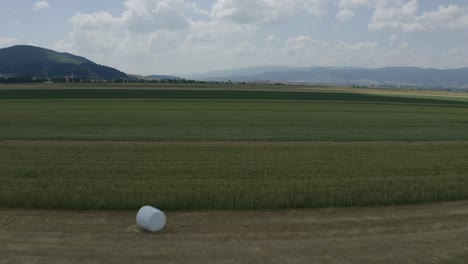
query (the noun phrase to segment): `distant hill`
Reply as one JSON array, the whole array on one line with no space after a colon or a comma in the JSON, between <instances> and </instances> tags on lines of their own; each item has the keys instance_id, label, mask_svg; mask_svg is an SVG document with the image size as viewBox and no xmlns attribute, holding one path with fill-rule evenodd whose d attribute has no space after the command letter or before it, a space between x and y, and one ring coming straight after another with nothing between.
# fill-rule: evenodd
<instances>
[{"instance_id":1,"label":"distant hill","mask_svg":"<svg viewBox=\"0 0 468 264\"><path fill-rule=\"evenodd\" d=\"M468 68L443 70L435 69L428 69L413 67L389 67L373 69L367 68L343 67L311 67L307 68L285 67L269 67L257 67L236 69L212 72L201 74L196 74L190 77L197 79L208 81L230 80L235 81L262 81L279 82L302 83L321 84L344 85L364 85L387 86L406 86L434 88L457 88L468 89Z\"/></svg>"},{"instance_id":2,"label":"distant hill","mask_svg":"<svg viewBox=\"0 0 468 264\"><path fill-rule=\"evenodd\" d=\"M198 73L189 75L190 78L199 79L209 79L218 78L222 79L229 78L234 76L245 77L250 77L261 74L267 72L285 72L303 69L299 67L279 66L259 66L257 67L250 67L234 69L222 70L214 71L203 73Z\"/></svg>"},{"instance_id":3,"label":"distant hill","mask_svg":"<svg viewBox=\"0 0 468 264\"><path fill-rule=\"evenodd\" d=\"M153 80L158 80L156 81L165 80L180 80L184 79L176 76L166 75L149 75L144 77L148 78L146 79Z\"/></svg>"},{"instance_id":4,"label":"distant hill","mask_svg":"<svg viewBox=\"0 0 468 264\"><path fill-rule=\"evenodd\" d=\"M127 74L131 79L141 81L149 81L151 80L145 77L147 76L144 76L136 74Z\"/></svg>"},{"instance_id":5,"label":"distant hill","mask_svg":"<svg viewBox=\"0 0 468 264\"><path fill-rule=\"evenodd\" d=\"M73 74L74 78L102 80L121 79L128 79L128 75L113 68L97 64L85 58L67 53L61 53L51 50L38 47L21 45L6 48L0 49L0 76L26 76L42 78L48 78L69 76Z\"/></svg>"}]
</instances>

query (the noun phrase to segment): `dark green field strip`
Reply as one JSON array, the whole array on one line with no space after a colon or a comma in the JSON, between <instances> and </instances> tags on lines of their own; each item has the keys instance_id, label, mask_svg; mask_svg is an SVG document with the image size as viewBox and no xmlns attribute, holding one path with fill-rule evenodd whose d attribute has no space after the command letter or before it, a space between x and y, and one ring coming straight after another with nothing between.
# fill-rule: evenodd
<instances>
[{"instance_id":1,"label":"dark green field strip","mask_svg":"<svg viewBox=\"0 0 468 264\"><path fill-rule=\"evenodd\" d=\"M145 204L151 204L166 209L251 208L282 208L394 204L468 199L468 142L403 143L399 142L327 143L250 143L190 143L148 144L83 142L65 143L4 142L0 146L0 206L81 209L134 209Z\"/></svg>"},{"instance_id":2,"label":"dark green field strip","mask_svg":"<svg viewBox=\"0 0 468 264\"><path fill-rule=\"evenodd\" d=\"M13 89L150 89L173 90L289 90L310 89L312 86L288 85L284 85L264 84L260 85L256 84L227 84L205 83L186 83L188 84L180 83L101 83L58 83L48 84L38 83L16 84L4 84L0 83L0 89L4 89L8 90ZM324 86L313 86L312 89L326 89L331 88Z\"/></svg>"},{"instance_id":3,"label":"dark green field strip","mask_svg":"<svg viewBox=\"0 0 468 264\"><path fill-rule=\"evenodd\" d=\"M165 100L131 101L114 99L109 101L74 100L68 101L41 100L31 101L0 100L0 140L90 140L101 141L105 140L122 141L311 141L357 141L388 140L413 141L468 140L468 109L460 107L443 107L423 105L412 105L336 102L303 102L279 101L272 102L262 101L230 101Z\"/></svg>"},{"instance_id":4,"label":"dark green field strip","mask_svg":"<svg viewBox=\"0 0 468 264\"><path fill-rule=\"evenodd\" d=\"M298 92L276 91L215 90L184 90L132 89L127 89L20 89L0 90L0 99L105 99L121 99L126 98L133 99L137 98L174 99L203 99L226 100L315 100L359 102L403 103L408 104L427 104L450 105L458 105L468 107L468 102L437 99L387 96L352 93L330 92Z\"/></svg>"}]
</instances>

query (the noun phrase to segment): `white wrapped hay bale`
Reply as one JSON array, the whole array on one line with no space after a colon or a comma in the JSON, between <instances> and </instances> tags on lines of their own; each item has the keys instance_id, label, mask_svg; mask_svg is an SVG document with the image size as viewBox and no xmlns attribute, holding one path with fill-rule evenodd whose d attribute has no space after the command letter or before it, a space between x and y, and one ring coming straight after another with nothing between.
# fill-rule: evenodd
<instances>
[{"instance_id":1,"label":"white wrapped hay bale","mask_svg":"<svg viewBox=\"0 0 468 264\"><path fill-rule=\"evenodd\" d=\"M136 217L136 221L138 225L139 226L145 230L152 232L160 231L161 230L165 227L166 223L166 218L165 214L161 211L153 207L149 206L143 206L138 212Z\"/></svg>"}]
</instances>

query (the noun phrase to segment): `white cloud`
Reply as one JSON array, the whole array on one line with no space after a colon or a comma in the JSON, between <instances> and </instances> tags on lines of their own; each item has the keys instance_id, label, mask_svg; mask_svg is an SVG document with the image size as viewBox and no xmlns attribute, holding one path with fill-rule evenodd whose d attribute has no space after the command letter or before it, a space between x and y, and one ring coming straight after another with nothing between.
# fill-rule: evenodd
<instances>
[{"instance_id":1,"label":"white cloud","mask_svg":"<svg viewBox=\"0 0 468 264\"><path fill-rule=\"evenodd\" d=\"M126 9L120 16L114 16L107 12L99 12L84 14L78 13L68 20L73 26L73 30L69 33L68 38L56 44L56 48L63 50L76 51L82 52L88 54L99 53L107 55L113 54L120 58L119 53L129 54L138 53L147 53L174 46L174 43L169 43L176 40L177 31L188 28L189 22L185 13L188 12L195 12L196 6L189 1L177 0L130 0L123 2Z\"/></svg>"},{"instance_id":2,"label":"white cloud","mask_svg":"<svg viewBox=\"0 0 468 264\"><path fill-rule=\"evenodd\" d=\"M402 12L407 15L415 15L417 13L419 5L417 0L411 0L402 7Z\"/></svg>"},{"instance_id":3,"label":"white cloud","mask_svg":"<svg viewBox=\"0 0 468 264\"><path fill-rule=\"evenodd\" d=\"M468 45L463 45L465 46L455 47L457 48L452 48L442 53L442 56L451 58L451 62L455 65L458 65L455 67L467 67L468 63L468 55L467 57L468 51ZM443 66L450 67L454 67L451 65L445 65Z\"/></svg>"},{"instance_id":4,"label":"white cloud","mask_svg":"<svg viewBox=\"0 0 468 264\"><path fill-rule=\"evenodd\" d=\"M438 9L433 11L427 11L418 15L419 5L417 0L406 1L396 0L379 0L376 5L369 27L370 29L375 30L392 29L401 30L405 32L424 31L447 28L450 29L455 29L468 28L468 8L455 5L439 5Z\"/></svg>"},{"instance_id":5,"label":"white cloud","mask_svg":"<svg viewBox=\"0 0 468 264\"><path fill-rule=\"evenodd\" d=\"M123 23L133 32L138 33L146 33L158 30L159 29L169 29L174 30L188 27L188 21L186 17L186 12L194 12L196 8L194 4L188 1L180 0L129 0L124 3L126 9L121 18Z\"/></svg>"},{"instance_id":6,"label":"white cloud","mask_svg":"<svg viewBox=\"0 0 468 264\"><path fill-rule=\"evenodd\" d=\"M38 1L40 2L36 2L33 8L34 10L39 11L47 9L50 7L49 3L46 1Z\"/></svg>"},{"instance_id":7,"label":"white cloud","mask_svg":"<svg viewBox=\"0 0 468 264\"><path fill-rule=\"evenodd\" d=\"M296 2L289 0L218 0L213 4L211 14L214 19L224 20L235 23L244 24L256 24L254 23L267 24L274 23L293 14L296 8Z\"/></svg>"},{"instance_id":8,"label":"white cloud","mask_svg":"<svg viewBox=\"0 0 468 264\"><path fill-rule=\"evenodd\" d=\"M364 7L370 7L374 1L372 0L340 0L339 3L339 7L343 9L354 9Z\"/></svg>"},{"instance_id":9,"label":"white cloud","mask_svg":"<svg viewBox=\"0 0 468 264\"><path fill-rule=\"evenodd\" d=\"M22 21L18 19L16 21L15 19L12 23L12 26L16 27L20 27L22 23Z\"/></svg>"},{"instance_id":10,"label":"white cloud","mask_svg":"<svg viewBox=\"0 0 468 264\"><path fill-rule=\"evenodd\" d=\"M320 0L216 0L209 12L201 9L192 1L175 0L126 0L124 4L125 10L119 15L113 15L107 12L83 13L78 13L68 20L74 26L68 37L55 44L57 50L73 52L105 64L112 65L126 71L148 71L153 68L164 69L164 72L181 71L180 65L184 65L184 71L196 71L200 69L199 64L214 68L224 68L229 64L237 64L250 63L254 65L258 63L253 59L260 54L270 57L274 57L275 53L257 48L252 39L263 26L277 23L300 12L319 17L325 15L330 1ZM266 39L270 43L275 42L276 36L272 35ZM130 65L123 62L129 60L135 61ZM165 64L155 63L163 60Z\"/></svg>"},{"instance_id":11,"label":"white cloud","mask_svg":"<svg viewBox=\"0 0 468 264\"><path fill-rule=\"evenodd\" d=\"M374 41L354 42L356 43L344 42L332 43L323 40L313 39L308 36L297 36L286 40L284 48L274 51L277 55L278 59L275 63L290 64L290 65L305 66L317 65L324 66L347 66L370 67L382 67L392 65L403 65L420 66L425 67L433 62L427 60L427 55L420 51L412 49L404 42L396 43L393 48Z\"/></svg>"},{"instance_id":12,"label":"white cloud","mask_svg":"<svg viewBox=\"0 0 468 264\"><path fill-rule=\"evenodd\" d=\"M379 64L378 55L381 48L379 42L370 42L350 43L346 42L330 43L327 41L317 39L313 39L308 36L297 36L287 40L283 49L275 52L279 54L280 60L283 64L287 64L307 67L312 65L331 66L364 66L375 66Z\"/></svg>"},{"instance_id":13,"label":"white cloud","mask_svg":"<svg viewBox=\"0 0 468 264\"><path fill-rule=\"evenodd\" d=\"M367 8L371 7L374 2L373 0L341 0L338 2L338 6L342 9L337 13L336 18L341 21L345 21L355 16L355 12L353 12L357 9L363 8Z\"/></svg>"},{"instance_id":14,"label":"white cloud","mask_svg":"<svg viewBox=\"0 0 468 264\"><path fill-rule=\"evenodd\" d=\"M420 31L425 30L422 24L416 22L413 15L409 13L404 11L404 6L409 5L407 3L404 5L402 3L395 0L379 0L376 5L375 10L368 28L375 30L379 30L387 28L400 29L406 32L413 31ZM406 10L411 9L407 7Z\"/></svg>"},{"instance_id":15,"label":"white cloud","mask_svg":"<svg viewBox=\"0 0 468 264\"><path fill-rule=\"evenodd\" d=\"M328 10L329 6L332 2L328 0L302 0L298 3L302 3L305 7L309 14L319 18L326 16L328 14Z\"/></svg>"},{"instance_id":16,"label":"white cloud","mask_svg":"<svg viewBox=\"0 0 468 264\"><path fill-rule=\"evenodd\" d=\"M287 38L283 47L267 50L251 58L257 61L257 65L289 65L309 67L314 65L327 66L347 66L370 67L403 66L453 68L466 67L468 60L466 56L468 53L468 45L455 48L442 52L411 47L407 42L401 41L396 35L389 37L389 45L374 41L352 42L332 42L314 38L304 35ZM449 56L450 60L446 59Z\"/></svg>"},{"instance_id":17,"label":"white cloud","mask_svg":"<svg viewBox=\"0 0 468 264\"><path fill-rule=\"evenodd\" d=\"M120 19L113 17L109 12L99 12L87 14L83 14L78 12L73 17L68 20L71 22L75 28L86 30L108 30L120 23Z\"/></svg>"},{"instance_id":18,"label":"white cloud","mask_svg":"<svg viewBox=\"0 0 468 264\"><path fill-rule=\"evenodd\" d=\"M267 42L272 43L276 42L277 41L277 37L273 34L269 36L266 38L266 40Z\"/></svg>"},{"instance_id":19,"label":"white cloud","mask_svg":"<svg viewBox=\"0 0 468 264\"><path fill-rule=\"evenodd\" d=\"M365 41L367 42L363 42L355 44L351 44L351 45L345 42L344 43L349 49L354 50L360 52L364 51L368 51L375 50L381 44L378 42L373 42Z\"/></svg>"},{"instance_id":20,"label":"white cloud","mask_svg":"<svg viewBox=\"0 0 468 264\"><path fill-rule=\"evenodd\" d=\"M390 36L389 39L389 46L391 47L395 47L395 46L397 42L397 36L394 34Z\"/></svg>"},{"instance_id":21,"label":"white cloud","mask_svg":"<svg viewBox=\"0 0 468 264\"><path fill-rule=\"evenodd\" d=\"M425 12L419 17L416 19L422 22L420 23L424 23L433 28L440 27L444 27L454 29L468 28L468 7L461 7L457 5L452 5L446 6L440 5L436 11L429 12Z\"/></svg>"},{"instance_id":22,"label":"white cloud","mask_svg":"<svg viewBox=\"0 0 468 264\"><path fill-rule=\"evenodd\" d=\"M303 53L312 48L315 41L311 37L303 35L300 36L292 37L286 40L285 45L285 49L291 55Z\"/></svg>"},{"instance_id":23,"label":"white cloud","mask_svg":"<svg viewBox=\"0 0 468 264\"><path fill-rule=\"evenodd\" d=\"M67 50L72 52L79 51L85 51L90 53L95 52L106 52L115 49L121 42L121 37L118 33L122 23L120 19L113 17L109 12L98 12L87 14L78 13L68 20L73 25L73 29L69 34L67 40L64 40L58 43L55 48L62 50Z\"/></svg>"},{"instance_id":24,"label":"white cloud","mask_svg":"<svg viewBox=\"0 0 468 264\"><path fill-rule=\"evenodd\" d=\"M18 38L12 37L14 38L0 38L0 48L10 47L11 46L16 45L20 43L20 40Z\"/></svg>"},{"instance_id":25,"label":"white cloud","mask_svg":"<svg viewBox=\"0 0 468 264\"><path fill-rule=\"evenodd\" d=\"M241 24L274 24L291 17L302 12L305 12L314 17L320 18L328 14L328 9L332 2L328 0L217 0L212 7L211 14L212 18Z\"/></svg>"},{"instance_id":26,"label":"white cloud","mask_svg":"<svg viewBox=\"0 0 468 264\"><path fill-rule=\"evenodd\" d=\"M301 36L292 37L286 40L283 50L286 53L290 56L294 57L296 56L305 58L312 53L320 49L328 46L328 43L324 41L315 39L305 35L299 35Z\"/></svg>"},{"instance_id":27,"label":"white cloud","mask_svg":"<svg viewBox=\"0 0 468 264\"><path fill-rule=\"evenodd\" d=\"M99 12L88 14L84 14L78 13L69 20L75 28L104 29L115 26L125 27L130 31L134 33L146 33L155 32L159 30L177 30L189 27L188 13L200 12L193 3L189 1L179 0L128 0L123 3L126 8L120 17L115 17L107 12Z\"/></svg>"},{"instance_id":28,"label":"white cloud","mask_svg":"<svg viewBox=\"0 0 468 264\"><path fill-rule=\"evenodd\" d=\"M335 16L341 21L345 21L351 18L355 15L353 11L346 9L342 9L344 10L339 11L337 15Z\"/></svg>"},{"instance_id":29,"label":"white cloud","mask_svg":"<svg viewBox=\"0 0 468 264\"><path fill-rule=\"evenodd\" d=\"M63 51L75 52L104 64L112 65L125 71L132 72L137 71L151 73L151 68L164 69L164 73L169 73L181 70L181 65L194 70L200 69L197 63L187 64L186 61L205 60L207 64L214 65L221 63L225 59L233 58L248 51L254 50L252 46L248 46L244 38L256 30L256 26L224 22L220 20L209 20L203 19L196 21L188 18L194 16L193 13L200 14L200 9L190 1L148 0L132 0L125 2L126 10L119 16L114 16L106 12L99 12L86 14L78 13L68 20L74 26L67 38L57 43L54 48ZM176 14L172 19L167 18L168 14ZM233 42L233 37L240 40ZM130 64L124 62L134 61ZM177 17L182 17L183 21Z\"/></svg>"},{"instance_id":30,"label":"white cloud","mask_svg":"<svg viewBox=\"0 0 468 264\"><path fill-rule=\"evenodd\" d=\"M255 54L258 50L257 47L252 44L248 42L244 42L242 43L233 49L233 54L237 56L251 56Z\"/></svg>"},{"instance_id":31,"label":"white cloud","mask_svg":"<svg viewBox=\"0 0 468 264\"><path fill-rule=\"evenodd\" d=\"M184 42L185 47L189 46L202 45L208 45L212 46L230 43L235 39L242 39L247 38L258 29L256 27L248 24L244 24L228 23L224 21L214 20L208 22L202 21L191 22L189 31Z\"/></svg>"},{"instance_id":32,"label":"white cloud","mask_svg":"<svg viewBox=\"0 0 468 264\"><path fill-rule=\"evenodd\" d=\"M267 65L283 65L306 66L316 65L333 66L366 66L377 67L391 65L433 66L442 65L437 59L448 61L439 55L419 49L412 49L410 45L397 37L398 33L392 32L390 38L384 37L377 41L350 42L345 39L331 41L322 37L320 32L313 36L306 35L308 27L328 21L316 19L327 15L332 10L337 10L336 18L345 21L355 16L371 12L372 18L368 27L374 30L390 29L405 31L420 31L441 28L466 28L468 24L466 8L455 5L441 6L435 10L423 11L417 0L336 0L332 1L312 0L216 0L209 10L203 10L192 1L176 0L126 0L124 4L124 11L117 15L106 12L78 13L68 20L73 26L67 37L54 46L58 50L72 52L131 73L153 74L197 72L236 67ZM279 29L297 17L305 27L289 32ZM446 53L461 57L467 49L460 48ZM460 65L463 61L457 60L449 65ZM298 32L291 37L282 39L293 32ZM375 10L368 9L374 4Z\"/></svg>"}]
</instances>

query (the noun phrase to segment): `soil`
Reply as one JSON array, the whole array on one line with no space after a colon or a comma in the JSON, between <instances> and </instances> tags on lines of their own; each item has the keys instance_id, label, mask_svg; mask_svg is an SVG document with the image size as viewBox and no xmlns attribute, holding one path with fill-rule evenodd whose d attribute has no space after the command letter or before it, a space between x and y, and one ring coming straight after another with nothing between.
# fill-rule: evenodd
<instances>
[{"instance_id":1,"label":"soil","mask_svg":"<svg viewBox=\"0 0 468 264\"><path fill-rule=\"evenodd\" d=\"M146 233L135 225L136 211L79 211L16 209L0 208L0 263L431 263L468 263L468 201L459 202L381 207L369 207L290 210L214 211L167 211L167 227L160 233Z\"/></svg>"}]
</instances>

